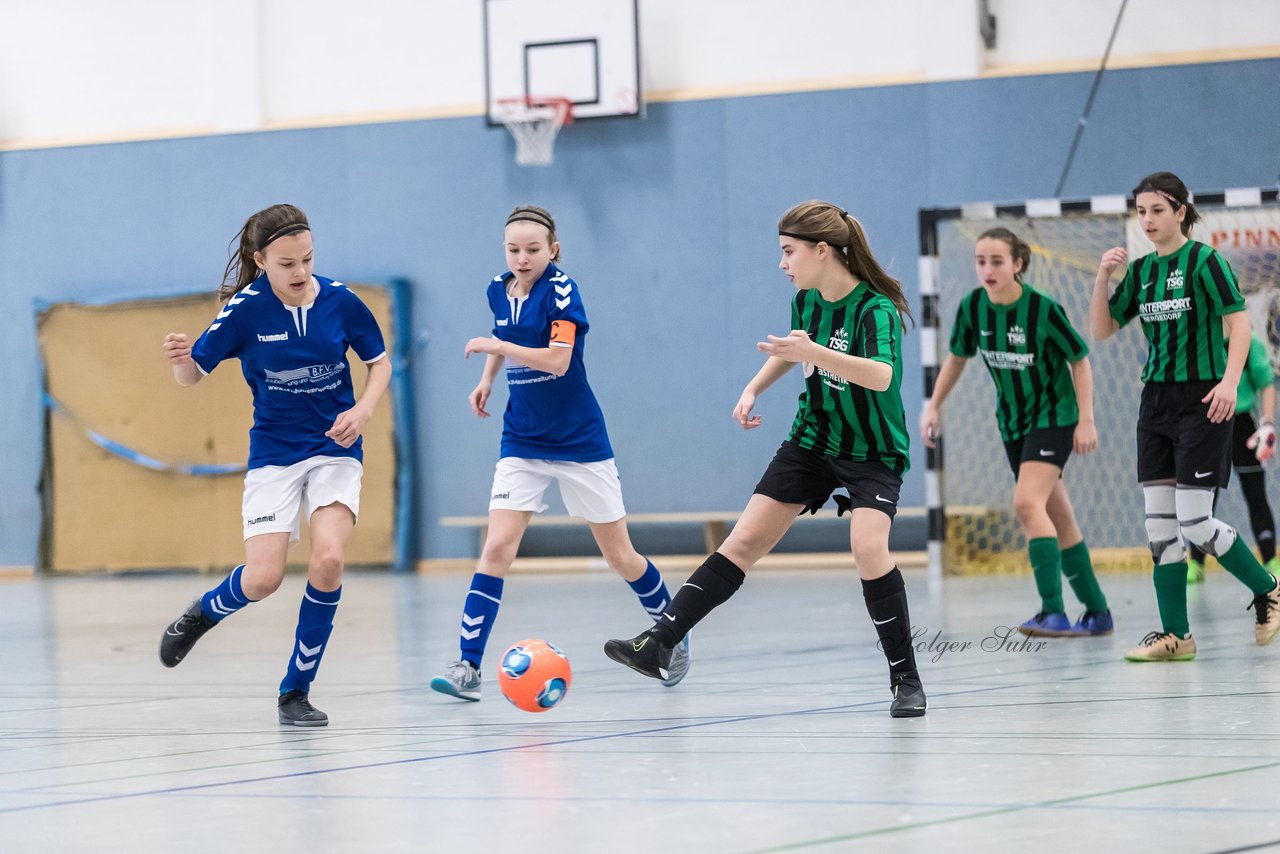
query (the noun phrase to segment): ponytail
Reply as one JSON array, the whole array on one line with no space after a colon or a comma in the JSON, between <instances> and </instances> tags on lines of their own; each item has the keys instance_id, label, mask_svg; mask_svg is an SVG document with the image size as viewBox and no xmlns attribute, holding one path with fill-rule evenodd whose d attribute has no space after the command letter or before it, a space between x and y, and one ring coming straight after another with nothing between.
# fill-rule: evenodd
<instances>
[{"instance_id":1,"label":"ponytail","mask_svg":"<svg viewBox=\"0 0 1280 854\"><path fill-rule=\"evenodd\" d=\"M909 319L914 327L914 318L900 282L885 271L871 252L865 233L861 224L854 216L842 211L843 217L846 223L850 240L846 250L846 259L848 268L855 277L866 282L871 289L890 299L898 311L900 316Z\"/></svg>"},{"instance_id":2,"label":"ponytail","mask_svg":"<svg viewBox=\"0 0 1280 854\"><path fill-rule=\"evenodd\" d=\"M871 290L884 296L893 303L901 318L910 319L914 326L914 319L900 282L886 272L872 254L863 227L857 219L841 208L827 202L814 200L794 206L783 215L778 224L778 233L815 243L824 242L843 253L843 259L850 273L858 280L865 282Z\"/></svg>"}]
</instances>

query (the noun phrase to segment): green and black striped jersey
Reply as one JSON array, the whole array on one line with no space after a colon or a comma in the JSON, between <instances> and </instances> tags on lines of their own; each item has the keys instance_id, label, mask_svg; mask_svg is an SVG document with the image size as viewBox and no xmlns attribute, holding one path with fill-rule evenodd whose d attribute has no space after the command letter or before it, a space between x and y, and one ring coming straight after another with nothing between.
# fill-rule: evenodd
<instances>
[{"instance_id":1,"label":"green and black striped jersey","mask_svg":"<svg viewBox=\"0 0 1280 854\"><path fill-rule=\"evenodd\" d=\"M1088 356L1088 345L1072 325L1060 303L1025 283L1018 301L1005 305L993 304L984 288L977 288L961 300L951 334L950 353L966 359L981 353L996 387L996 414L1000 435L1005 442L1022 438L1034 428L1073 426L1079 419L1078 405L1069 365Z\"/></svg>"},{"instance_id":2,"label":"green and black striped jersey","mask_svg":"<svg viewBox=\"0 0 1280 854\"><path fill-rule=\"evenodd\" d=\"M892 301L860 281L850 294L835 302L824 301L817 289L800 290L793 299L791 328L806 331L813 340L835 351L891 364L893 371L889 387L883 393L870 390L808 363L804 363L805 385L789 438L801 447L845 459L880 462L900 476L909 468L909 441L901 395L902 354L901 349L902 321Z\"/></svg>"},{"instance_id":3,"label":"green and black striped jersey","mask_svg":"<svg viewBox=\"0 0 1280 854\"><path fill-rule=\"evenodd\" d=\"M1143 382L1187 382L1220 380L1225 373L1226 351L1222 317L1245 309L1236 278L1227 261L1210 246L1190 239L1176 252L1163 257L1153 252L1130 263L1123 279L1109 300L1111 316L1122 326L1139 316L1149 345L1149 354L1141 377Z\"/></svg>"}]
</instances>

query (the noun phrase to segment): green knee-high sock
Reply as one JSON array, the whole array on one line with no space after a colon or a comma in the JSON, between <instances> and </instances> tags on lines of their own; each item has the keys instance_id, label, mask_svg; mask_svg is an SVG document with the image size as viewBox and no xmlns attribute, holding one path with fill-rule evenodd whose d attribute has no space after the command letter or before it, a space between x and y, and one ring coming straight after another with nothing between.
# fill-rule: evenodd
<instances>
[{"instance_id":1,"label":"green knee-high sock","mask_svg":"<svg viewBox=\"0 0 1280 854\"><path fill-rule=\"evenodd\" d=\"M1187 569L1185 561L1175 563L1155 565L1153 573L1159 611L1164 631L1173 633L1181 637L1189 635L1189 620L1187 611L1186 588L1186 575Z\"/></svg>"},{"instance_id":2,"label":"green knee-high sock","mask_svg":"<svg viewBox=\"0 0 1280 854\"><path fill-rule=\"evenodd\" d=\"M1082 541L1061 551L1061 560L1062 570L1076 596L1089 612L1099 612L1108 610L1108 604L1097 580L1086 543Z\"/></svg>"},{"instance_id":3,"label":"green knee-high sock","mask_svg":"<svg viewBox=\"0 0 1280 854\"><path fill-rule=\"evenodd\" d=\"M1250 588L1255 595L1269 592L1276 588L1277 580L1263 568L1241 537L1237 535L1230 548L1217 558L1221 566Z\"/></svg>"},{"instance_id":4,"label":"green knee-high sock","mask_svg":"<svg viewBox=\"0 0 1280 854\"><path fill-rule=\"evenodd\" d=\"M1061 573L1062 569L1061 555L1056 537L1041 537L1032 539L1028 543L1029 558L1033 569L1036 586L1042 601L1042 610L1046 613L1065 613L1065 606L1062 595Z\"/></svg>"}]
</instances>

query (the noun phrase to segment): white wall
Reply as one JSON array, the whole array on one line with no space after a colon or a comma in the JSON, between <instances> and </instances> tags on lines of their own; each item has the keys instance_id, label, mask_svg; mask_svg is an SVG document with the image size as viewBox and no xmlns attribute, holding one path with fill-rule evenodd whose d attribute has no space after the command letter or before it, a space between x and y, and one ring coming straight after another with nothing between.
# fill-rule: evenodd
<instances>
[{"instance_id":1,"label":"white wall","mask_svg":"<svg viewBox=\"0 0 1280 854\"><path fill-rule=\"evenodd\" d=\"M1123 65L1183 53L1218 51L1228 56L1238 51L1248 55L1263 47L1280 54L1280 3L1270 0L1129 0L1111 57ZM1044 62L1099 61L1105 47L1122 0L1070 0L1066 2L1035 0L990 0L991 12L998 17L998 45L987 57L991 66L1035 66Z\"/></svg>"},{"instance_id":2,"label":"white wall","mask_svg":"<svg viewBox=\"0 0 1280 854\"><path fill-rule=\"evenodd\" d=\"M442 115L480 114L483 99L482 0L93 0L0 0L0 147L21 147ZM1098 62L1121 0L990 0L1001 34L995 50L983 50L977 34L977 0L639 0L645 84L651 98L666 100L1086 67ZM1116 65L1280 55L1280 5L1272 0L1130 0L1113 59Z\"/></svg>"}]
</instances>

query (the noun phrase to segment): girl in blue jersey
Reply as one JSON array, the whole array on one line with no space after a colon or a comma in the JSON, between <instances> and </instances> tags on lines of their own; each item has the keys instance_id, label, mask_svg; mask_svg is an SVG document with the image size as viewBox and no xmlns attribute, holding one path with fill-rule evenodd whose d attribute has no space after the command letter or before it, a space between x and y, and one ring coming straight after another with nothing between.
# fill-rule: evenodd
<instances>
[{"instance_id":1,"label":"girl in blue jersey","mask_svg":"<svg viewBox=\"0 0 1280 854\"><path fill-rule=\"evenodd\" d=\"M521 206L508 215L504 235L508 271L490 281L486 295L495 320L491 336L470 339L464 353L486 355L481 381L468 397L474 414L484 419L494 379L505 363L509 397L489 508L488 534L462 610L459 660L430 682L434 690L472 702L480 699L482 657L501 602L504 581L533 514L547 509L541 498L553 479L557 480L568 513L585 518L607 564L627 581L653 619L658 619L670 599L664 581L655 566L635 550L628 533L619 478L600 408L588 383L584 363L584 343L589 327L577 284L557 266L560 250L552 215L540 207ZM676 685L688 670L688 642L676 649L665 685Z\"/></svg>"},{"instance_id":2,"label":"girl in blue jersey","mask_svg":"<svg viewBox=\"0 0 1280 854\"><path fill-rule=\"evenodd\" d=\"M293 646L277 700L280 724L324 727L329 718L309 703L309 690L328 642L340 596L345 546L358 516L362 468L361 433L388 385L391 368L378 324L368 308L343 284L313 274L312 236L304 213L292 205L276 205L251 216L238 236L239 247L228 263L220 293L228 299L214 321L192 346L184 333L169 333L162 344L179 385L192 386L224 360L237 357L253 395L254 417L242 509L246 558L223 582L196 600L166 629L160 644L160 661L170 668L181 662L202 635L232 613L273 593L282 583L288 547L298 539L304 504L311 532L311 558ZM365 390L356 401L347 356L348 349L369 366Z\"/></svg>"}]
</instances>

